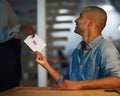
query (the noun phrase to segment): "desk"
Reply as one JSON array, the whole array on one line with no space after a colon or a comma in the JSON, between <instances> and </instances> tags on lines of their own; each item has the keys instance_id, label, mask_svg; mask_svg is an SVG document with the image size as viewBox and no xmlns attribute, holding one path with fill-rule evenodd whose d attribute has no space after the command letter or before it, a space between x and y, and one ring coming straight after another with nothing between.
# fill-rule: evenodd
<instances>
[{"instance_id":1,"label":"desk","mask_svg":"<svg viewBox=\"0 0 120 96\"><path fill-rule=\"evenodd\" d=\"M12 89L11 89L0 93L0 96L120 96L120 94L117 93L113 91L113 92L111 91L107 92L103 90L81 90L67 91L62 91L56 90L58 91L52 90L48 89L50 88L40 87L17 87Z\"/></svg>"}]
</instances>

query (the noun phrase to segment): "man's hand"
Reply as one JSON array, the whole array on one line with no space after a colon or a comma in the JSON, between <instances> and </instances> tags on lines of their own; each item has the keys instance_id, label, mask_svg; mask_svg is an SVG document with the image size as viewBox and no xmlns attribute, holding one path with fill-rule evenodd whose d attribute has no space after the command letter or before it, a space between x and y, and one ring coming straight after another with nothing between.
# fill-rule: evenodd
<instances>
[{"instance_id":1,"label":"man's hand","mask_svg":"<svg viewBox=\"0 0 120 96\"><path fill-rule=\"evenodd\" d=\"M35 61L44 67L45 67L46 64L48 64L46 57L45 57L39 52L37 51L33 54L35 54Z\"/></svg>"},{"instance_id":2,"label":"man's hand","mask_svg":"<svg viewBox=\"0 0 120 96\"><path fill-rule=\"evenodd\" d=\"M24 24L20 26L20 31L23 32L28 35L33 35L34 38L36 32L35 31L33 27L30 25Z\"/></svg>"},{"instance_id":3,"label":"man's hand","mask_svg":"<svg viewBox=\"0 0 120 96\"><path fill-rule=\"evenodd\" d=\"M61 83L57 85L52 88L54 90L79 90L83 87L76 81L68 80L66 80Z\"/></svg>"},{"instance_id":4,"label":"man's hand","mask_svg":"<svg viewBox=\"0 0 120 96\"><path fill-rule=\"evenodd\" d=\"M35 54L35 61L39 64L43 66L51 75L56 81L58 81L60 77L60 73L53 68L48 62L46 58L47 57L45 57L39 52L37 51L33 54Z\"/></svg>"},{"instance_id":5,"label":"man's hand","mask_svg":"<svg viewBox=\"0 0 120 96\"><path fill-rule=\"evenodd\" d=\"M66 80L63 82L52 88L55 90L73 90L88 89L111 89L115 90L120 88L120 78L115 76L108 76L108 77L92 80L88 80L76 81Z\"/></svg>"}]
</instances>

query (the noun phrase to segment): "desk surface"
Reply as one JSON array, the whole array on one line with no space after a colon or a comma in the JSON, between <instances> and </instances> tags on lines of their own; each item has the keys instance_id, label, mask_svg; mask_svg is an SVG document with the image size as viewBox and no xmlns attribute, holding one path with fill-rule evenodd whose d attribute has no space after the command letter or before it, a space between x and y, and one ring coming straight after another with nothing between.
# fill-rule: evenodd
<instances>
[{"instance_id":1,"label":"desk surface","mask_svg":"<svg viewBox=\"0 0 120 96\"><path fill-rule=\"evenodd\" d=\"M68 91L64 91L56 90L58 91L52 90L48 89L50 88L40 87L17 87L12 89L11 89L0 93L0 96L120 96L120 94L116 93L118 92L112 91L97 90L80 90Z\"/></svg>"}]
</instances>

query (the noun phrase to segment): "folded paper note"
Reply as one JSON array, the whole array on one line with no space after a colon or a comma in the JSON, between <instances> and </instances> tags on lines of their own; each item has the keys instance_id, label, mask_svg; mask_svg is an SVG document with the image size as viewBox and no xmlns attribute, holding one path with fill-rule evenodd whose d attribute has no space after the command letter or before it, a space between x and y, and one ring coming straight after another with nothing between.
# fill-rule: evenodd
<instances>
[{"instance_id":1,"label":"folded paper note","mask_svg":"<svg viewBox=\"0 0 120 96\"><path fill-rule=\"evenodd\" d=\"M24 41L32 50L32 51L36 52L34 51L39 51L40 52L46 45L46 44L39 36L35 34L35 36L33 38L32 35L28 36Z\"/></svg>"}]
</instances>

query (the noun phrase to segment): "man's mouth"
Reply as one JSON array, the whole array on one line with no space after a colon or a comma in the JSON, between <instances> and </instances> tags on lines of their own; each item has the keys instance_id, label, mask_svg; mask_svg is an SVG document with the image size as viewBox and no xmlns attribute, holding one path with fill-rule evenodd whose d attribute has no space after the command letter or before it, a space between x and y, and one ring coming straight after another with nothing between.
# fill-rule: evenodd
<instances>
[{"instance_id":1,"label":"man's mouth","mask_svg":"<svg viewBox=\"0 0 120 96\"><path fill-rule=\"evenodd\" d=\"M79 27L76 25L75 29L77 29Z\"/></svg>"}]
</instances>

